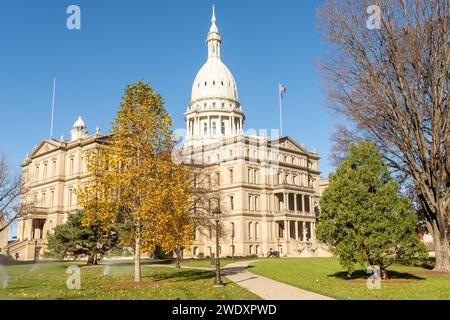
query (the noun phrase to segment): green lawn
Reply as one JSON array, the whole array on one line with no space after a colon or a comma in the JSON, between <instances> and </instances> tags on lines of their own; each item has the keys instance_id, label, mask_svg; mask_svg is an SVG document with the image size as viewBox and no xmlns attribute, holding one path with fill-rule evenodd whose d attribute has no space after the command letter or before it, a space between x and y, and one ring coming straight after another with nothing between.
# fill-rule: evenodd
<instances>
[{"instance_id":1,"label":"green lawn","mask_svg":"<svg viewBox=\"0 0 450 320\"><path fill-rule=\"evenodd\" d=\"M108 266L104 265L91 268L81 268L81 290L68 290L66 284L67 277L66 272L67 267L76 263L55 263L27 264L0 266L0 299L81 299L85 300L126 299L174 300L179 299L193 300L228 299L259 299L259 297L232 283L228 279L224 278L226 286L222 288L212 288L213 273L208 271L190 270L185 269L177 270L173 268L154 267L150 265L161 261L144 262L142 269L144 285L136 286L132 283L134 277L132 261L118 261ZM7 288L3 289L2 277L5 273L9 276Z\"/></svg>"},{"instance_id":2,"label":"green lawn","mask_svg":"<svg viewBox=\"0 0 450 320\"><path fill-rule=\"evenodd\" d=\"M428 269L418 267L402 266L393 266L388 269L392 281L382 282L380 290L369 290L366 285L366 281L369 276L363 269L354 274L353 279L346 279L346 273L335 258L301 258L299 259L278 259L259 261L252 264L250 271L257 274L311 291L338 299L374 299L378 300L419 299L450 299L450 275L433 275L427 274Z\"/></svg>"}]
</instances>

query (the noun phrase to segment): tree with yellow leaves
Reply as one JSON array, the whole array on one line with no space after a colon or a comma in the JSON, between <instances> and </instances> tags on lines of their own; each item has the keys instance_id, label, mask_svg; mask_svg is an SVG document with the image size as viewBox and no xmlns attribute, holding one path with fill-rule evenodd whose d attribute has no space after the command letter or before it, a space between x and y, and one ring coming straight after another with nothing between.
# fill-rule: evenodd
<instances>
[{"instance_id":1,"label":"tree with yellow leaves","mask_svg":"<svg viewBox=\"0 0 450 320\"><path fill-rule=\"evenodd\" d=\"M163 99L146 82L139 81L127 87L117 117L112 126L111 135L106 138L102 147L89 157L88 166L91 176L90 182L78 191L78 198L86 213L85 225L99 219L105 228L114 223L121 223L126 231L120 235L123 243L134 247L135 261L135 282L141 282L141 252L153 252L157 244L167 251L190 244L192 232L187 210L189 203L189 175L187 169L172 162L171 155L173 144L171 125L172 121L164 106Z\"/></svg>"}]
</instances>

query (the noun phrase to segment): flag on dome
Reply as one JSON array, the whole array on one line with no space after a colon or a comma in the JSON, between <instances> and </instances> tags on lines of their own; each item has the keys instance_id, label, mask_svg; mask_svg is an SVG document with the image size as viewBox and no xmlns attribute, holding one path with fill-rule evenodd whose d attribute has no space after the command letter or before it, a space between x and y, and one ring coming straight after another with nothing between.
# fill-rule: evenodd
<instances>
[{"instance_id":1,"label":"flag on dome","mask_svg":"<svg viewBox=\"0 0 450 320\"><path fill-rule=\"evenodd\" d=\"M281 84L279 86L279 90L281 97L282 98L283 98L285 93L286 93L286 89L287 90L285 85Z\"/></svg>"}]
</instances>

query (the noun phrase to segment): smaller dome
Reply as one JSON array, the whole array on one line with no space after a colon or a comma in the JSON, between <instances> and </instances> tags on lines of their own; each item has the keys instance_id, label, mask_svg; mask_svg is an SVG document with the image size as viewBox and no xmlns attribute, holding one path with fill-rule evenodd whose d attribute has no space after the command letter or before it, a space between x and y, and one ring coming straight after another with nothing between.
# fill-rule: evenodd
<instances>
[{"instance_id":1,"label":"smaller dome","mask_svg":"<svg viewBox=\"0 0 450 320\"><path fill-rule=\"evenodd\" d=\"M85 128L85 122L83 121L81 116L79 116L77 122L76 120L73 126L75 128Z\"/></svg>"}]
</instances>

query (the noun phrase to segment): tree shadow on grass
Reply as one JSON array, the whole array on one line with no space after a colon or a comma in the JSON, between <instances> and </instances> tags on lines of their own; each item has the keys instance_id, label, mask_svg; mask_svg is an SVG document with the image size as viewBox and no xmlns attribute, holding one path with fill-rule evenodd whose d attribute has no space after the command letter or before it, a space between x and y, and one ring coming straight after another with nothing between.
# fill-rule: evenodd
<instances>
[{"instance_id":1,"label":"tree shadow on grass","mask_svg":"<svg viewBox=\"0 0 450 320\"><path fill-rule=\"evenodd\" d=\"M213 272L209 271L195 270L179 270L181 271L173 272L155 273L143 276L143 278L151 278L155 281L173 280L174 281L194 281L208 279L213 279Z\"/></svg>"},{"instance_id":2,"label":"tree shadow on grass","mask_svg":"<svg viewBox=\"0 0 450 320\"><path fill-rule=\"evenodd\" d=\"M328 275L328 277L333 277L345 280L356 280L360 279L365 280L371 275L362 270L354 271L349 277L347 272L343 271ZM389 280L401 279L404 280L425 280L425 278L409 273L393 271L394 270L388 270L388 274Z\"/></svg>"}]
</instances>

